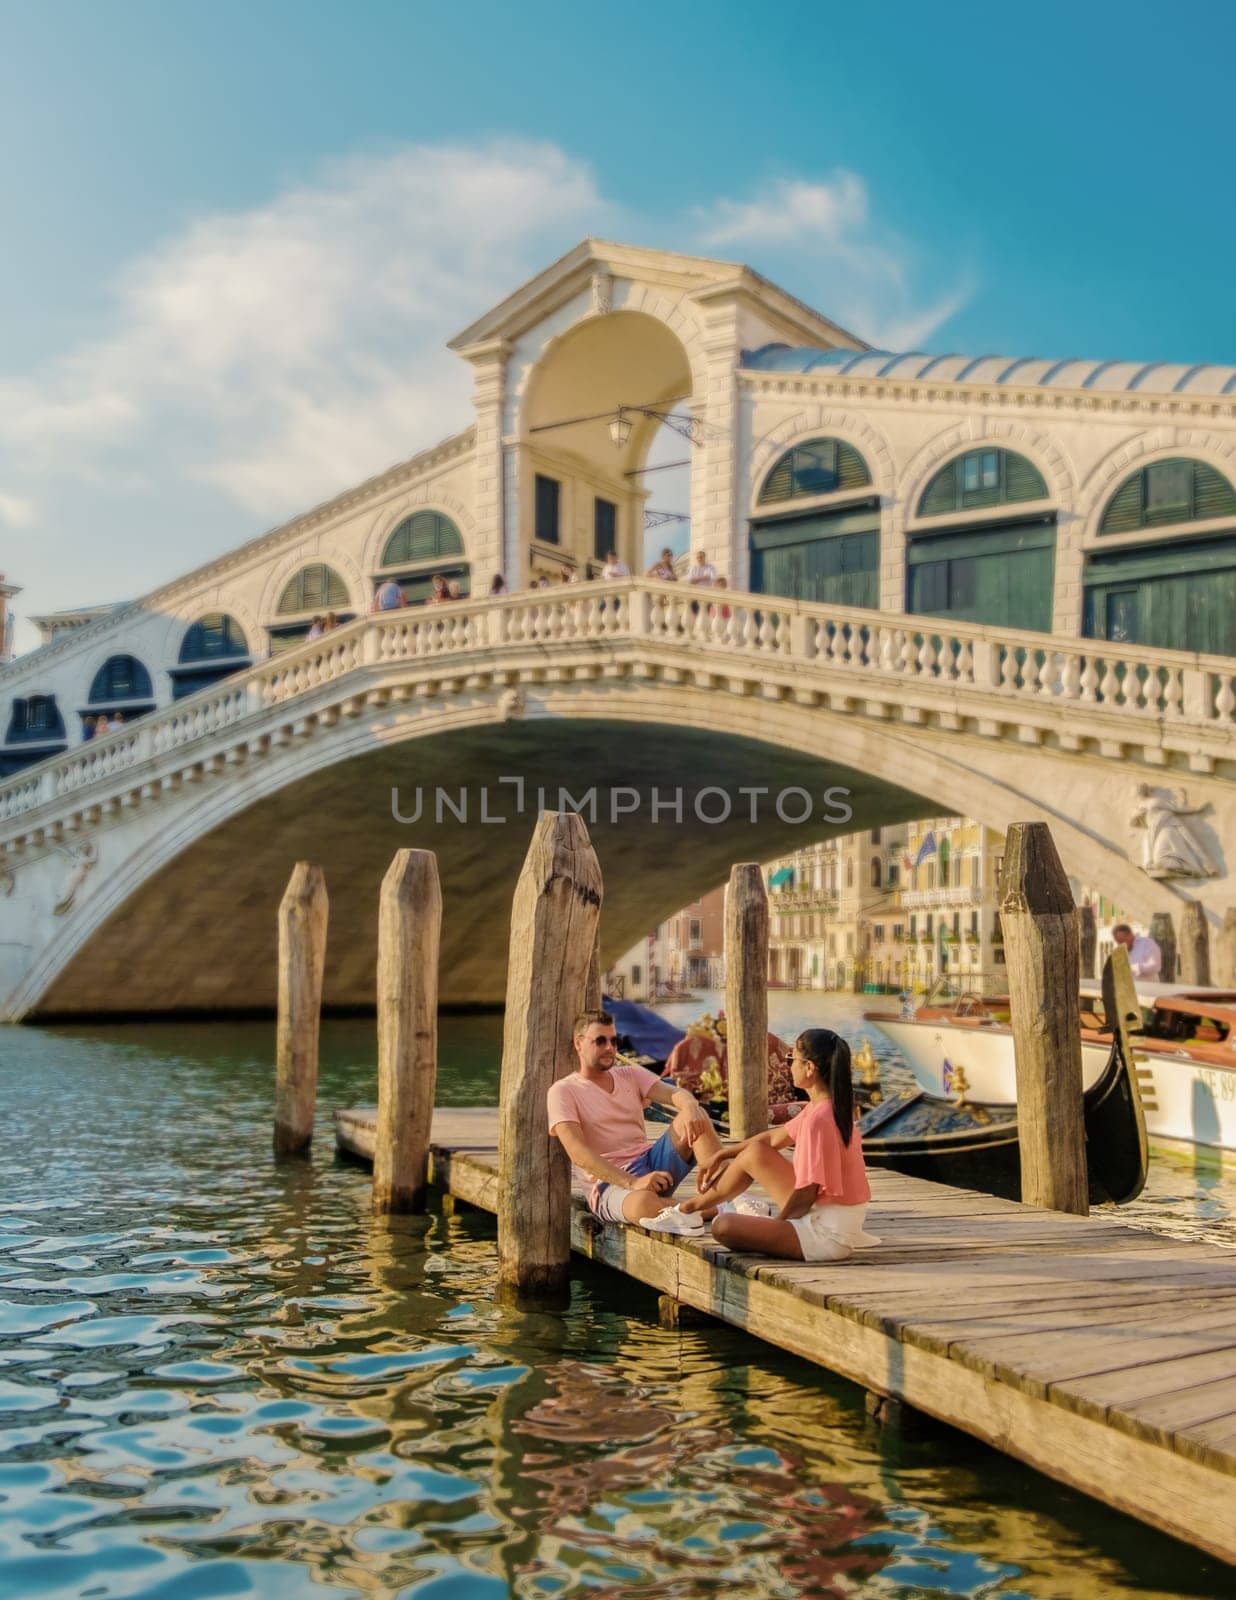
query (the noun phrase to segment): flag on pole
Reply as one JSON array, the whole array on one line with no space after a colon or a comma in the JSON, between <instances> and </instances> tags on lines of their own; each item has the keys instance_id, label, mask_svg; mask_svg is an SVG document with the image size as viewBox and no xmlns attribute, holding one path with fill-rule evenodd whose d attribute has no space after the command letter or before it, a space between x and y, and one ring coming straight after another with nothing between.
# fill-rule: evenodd
<instances>
[{"instance_id":1,"label":"flag on pole","mask_svg":"<svg viewBox=\"0 0 1236 1600\"><path fill-rule=\"evenodd\" d=\"M922 841L913 864L916 869L927 857L936 853L937 848L933 830L929 830Z\"/></svg>"}]
</instances>

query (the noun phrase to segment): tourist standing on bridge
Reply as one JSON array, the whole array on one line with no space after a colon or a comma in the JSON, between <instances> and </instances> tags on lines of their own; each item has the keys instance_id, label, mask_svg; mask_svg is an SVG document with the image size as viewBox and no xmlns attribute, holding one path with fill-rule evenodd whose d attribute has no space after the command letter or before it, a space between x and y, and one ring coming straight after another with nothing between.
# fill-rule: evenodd
<instances>
[{"instance_id":1,"label":"tourist standing on bridge","mask_svg":"<svg viewBox=\"0 0 1236 1600\"><path fill-rule=\"evenodd\" d=\"M676 1089L645 1068L616 1061L617 1038L612 1018L602 1010L583 1011L575 1021L573 1043L580 1064L576 1072L553 1083L547 1094L548 1131L561 1142L578 1173L593 1180L588 1205L602 1220L634 1222L659 1214L667 1198L698 1161L711 1162L721 1153L721 1144L710 1120L688 1090ZM653 1143L647 1139L644 1122L645 1108L652 1102L676 1108L675 1122Z\"/></svg>"},{"instance_id":2,"label":"tourist standing on bridge","mask_svg":"<svg viewBox=\"0 0 1236 1600\"><path fill-rule=\"evenodd\" d=\"M1135 935L1131 927L1125 924L1119 924L1112 929L1112 938L1115 943L1124 947L1128 953L1130 972L1134 979L1149 982L1158 982L1160 978L1162 959L1161 949L1157 942L1148 935Z\"/></svg>"},{"instance_id":3,"label":"tourist standing on bridge","mask_svg":"<svg viewBox=\"0 0 1236 1600\"><path fill-rule=\"evenodd\" d=\"M627 578L631 576L629 566L619 558L617 552L611 549L607 554L601 573L602 579L609 580Z\"/></svg>"},{"instance_id":4,"label":"tourist standing on bridge","mask_svg":"<svg viewBox=\"0 0 1236 1600\"><path fill-rule=\"evenodd\" d=\"M507 589L503 575L499 573L493 575L488 593L489 597L493 597L503 595L507 593Z\"/></svg>"},{"instance_id":5,"label":"tourist standing on bridge","mask_svg":"<svg viewBox=\"0 0 1236 1600\"><path fill-rule=\"evenodd\" d=\"M400 585L394 578L387 578L377 589L370 610L376 612L404 608L408 603Z\"/></svg>"},{"instance_id":6,"label":"tourist standing on bridge","mask_svg":"<svg viewBox=\"0 0 1236 1600\"><path fill-rule=\"evenodd\" d=\"M306 641L314 641L320 639L324 632L324 624L322 616L318 615L314 615L306 635Z\"/></svg>"},{"instance_id":7,"label":"tourist standing on bridge","mask_svg":"<svg viewBox=\"0 0 1236 1600\"><path fill-rule=\"evenodd\" d=\"M441 574L434 574L431 579L431 591L426 600L426 604L438 604L446 602L450 599L446 577Z\"/></svg>"},{"instance_id":8,"label":"tourist standing on bridge","mask_svg":"<svg viewBox=\"0 0 1236 1600\"><path fill-rule=\"evenodd\" d=\"M646 576L663 581L675 582L677 578L674 568L672 551L666 546L661 553L660 560L648 569Z\"/></svg>"},{"instance_id":9,"label":"tourist standing on bridge","mask_svg":"<svg viewBox=\"0 0 1236 1600\"><path fill-rule=\"evenodd\" d=\"M687 572L686 579L687 584L692 586L713 587L717 581L717 573L714 565L707 560L706 552L702 549L696 552L695 559Z\"/></svg>"},{"instance_id":10,"label":"tourist standing on bridge","mask_svg":"<svg viewBox=\"0 0 1236 1600\"><path fill-rule=\"evenodd\" d=\"M807 1261L838 1261L880 1241L863 1230L870 1194L859 1131L854 1127L854 1104L849 1045L830 1029L808 1029L799 1036L789 1058L794 1085L808 1094L808 1106L790 1122L723 1149L700 1166L698 1197L667 1209L643 1224L652 1231L705 1235L704 1213L720 1210L712 1224L712 1238L731 1249ZM738 1200L754 1181L760 1183L780 1209L775 1217L758 1213L755 1203ZM793 1146L792 1166L780 1153Z\"/></svg>"}]
</instances>

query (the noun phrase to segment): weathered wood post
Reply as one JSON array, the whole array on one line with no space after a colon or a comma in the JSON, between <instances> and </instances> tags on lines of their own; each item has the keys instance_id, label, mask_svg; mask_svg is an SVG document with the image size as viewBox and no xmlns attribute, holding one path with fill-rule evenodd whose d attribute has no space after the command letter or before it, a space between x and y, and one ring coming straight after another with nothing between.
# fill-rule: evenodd
<instances>
[{"instance_id":1,"label":"weathered wood post","mask_svg":"<svg viewBox=\"0 0 1236 1600\"><path fill-rule=\"evenodd\" d=\"M308 1149L312 1139L318 1066L319 1029L328 921L328 898L322 867L312 862L300 861L293 869L278 912L278 974L275 1107L273 1145L276 1155L298 1154Z\"/></svg>"},{"instance_id":2,"label":"weathered wood post","mask_svg":"<svg viewBox=\"0 0 1236 1600\"><path fill-rule=\"evenodd\" d=\"M1236 908L1228 908L1225 913L1217 945L1217 957L1215 965L1214 981L1218 986L1226 988L1236 987Z\"/></svg>"},{"instance_id":3,"label":"weathered wood post","mask_svg":"<svg viewBox=\"0 0 1236 1600\"><path fill-rule=\"evenodd\" d=\"M377 968L378 1108L371 1207L375 1213L423 1211L437 1072L437 1016L440 932L442 905L436 858L429 850L398 850L384 878L380 893Z\"/></svg>"},{"instance_id":4,"label":"weathered wood post","mask_svg":"<svg viewBox=\"0 0 1236 1600\"><path fill-rule=\"evenodd\" d=\"M1077 908L1080 954L1080 971L1083 979L1094 979L1095 969L1097 951L1097 924L1093 906L1088 903Z\"/></svg>"},{"instance_id":5,"label":"weathered wood post","mask_svg":"<svg viewBox=\"0 0 1236 1600\"><path fill-rule=\"evenodd\" d=\"M603 999L603 987L600 958L600 935L599 928L594 943L586 982L583 1010L600 1009Z\"/></svg>"},{"instance_id":6,"label":"weathered wood post","mask_svg":"<svg viewBox=\"0 0 1236 1600\"><path fill-rule=\"evenodd\" d=\"M1189 901L1185 906L1182 916L1178 961L1179 982L1201 986L1211 986L1211 972L1208 925L1203 907L1197 901Z\"/></svg>"},{"instance_id":7,"label":"weathered wood post","mask_svg":"<svg viewBox=\"0 0 1236 1600\"><path fill-rule=\"evenodd\" d=\"M1005 943L1015 1055L1022 1202L1087 1216L1088 1182L1085 1145L1079 994L1079 934L1071 892L1047 825L1043 823L1013 824L1007 835L1000 892L1000 914Z\"/></svg>"},{"instance_id":8,"label":"weathered wood post","mask_svg":"<svg viewBox=\"0 0 1236 1600\"><path fill-rule=\"evenodd\" d=\"M1175 982L1177 975L1177 945L1173 922L1170 913L1163 912L1152 915L1149 927L1149 936L1159 945L1161 956L1160 982Z\"/></svg>"},{"instance_id":9,"label":"weathered wood post","mask_svg":"<svg viewBox=\"0 0 1236 1600\"><path fill-rule=\"evenodd\" d=\"M584 1000L597 934L602 894L601 872L583 820L578 814L545 812L537 823L515 891L512 913L500 1092L498 1238L500 1287L529 1295L559 1294L567 1284L570 1247L570 1181L567 1154L547 1130L546 1094L552 1082L576 1069L572 1026Z\"/></svg>"},{"instance_id":10,"label":"weathered wood post","mask_svg":"<svg viewBox=\"0 0 1236 1600\"><path fill-rule=\"evenodd\" d=\"M726 1049L730 1130L733 1138L747 1138L768 1128L768 1049L767 990L769 928L769 906L761 869L755 862L733 865L725 898L724 944L726 983Z\"/></svg>"}]
</instances>

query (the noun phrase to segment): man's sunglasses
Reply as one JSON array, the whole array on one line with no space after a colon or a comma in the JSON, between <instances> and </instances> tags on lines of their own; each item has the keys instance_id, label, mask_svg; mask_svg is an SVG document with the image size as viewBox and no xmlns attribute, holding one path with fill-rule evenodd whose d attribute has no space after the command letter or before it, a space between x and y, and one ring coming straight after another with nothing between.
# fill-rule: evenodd
<instances>
[{"instance_id":1,"label":"man's sunglasses","mask_svg":"<svg viewBox=\"0 0 1236 1600\"><path fill-rule=\"evenodd\" d=\"M589 1042L600 1045L612 1045L616 1046L618 1041L616 1036L609 1036L604 1035L593 1037Z\"/></svg>"}]
</instances>

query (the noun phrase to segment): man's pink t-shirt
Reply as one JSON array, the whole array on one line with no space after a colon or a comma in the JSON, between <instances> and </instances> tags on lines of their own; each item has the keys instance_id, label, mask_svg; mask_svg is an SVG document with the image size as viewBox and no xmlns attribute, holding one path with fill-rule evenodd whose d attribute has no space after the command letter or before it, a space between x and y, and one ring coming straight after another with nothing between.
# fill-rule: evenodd
<instances>
[{"instance_id":1,"label":"man's pink t-shirt","mask_svg":"<svg viewBox=\"0 0 1236 1600\"><path fill-rule=\"evenodd\" d=\"M584 1139L592 1150L617 1166L623 1166L650 1147L644 1124L644 1110L659 1079L644 1067L619 1062L612 1066L613 1092L609 1093L577 1072L555 1082L547 1093L548 1122L551 1133L559 1123L578 1122Z\"/></svg>"},{"instance_id":2,"label":"man's pink t-shirt","mask_svg":"<svg viewBox=\"0 0 1236 1600\"><path fill-rule=\"evenodd\" d=\"M815 1183L818 1187L816 1203L827 1202L844 1205L859 1205L870 1201L871 1194L862 1153L861 1136L855 1127L848 1145L843 1143L837 1126L831 1101L816 1101L783 1126L794 1148L793 1163L796 1188L802 1188Z\"/></svg>"}]
</instances>

